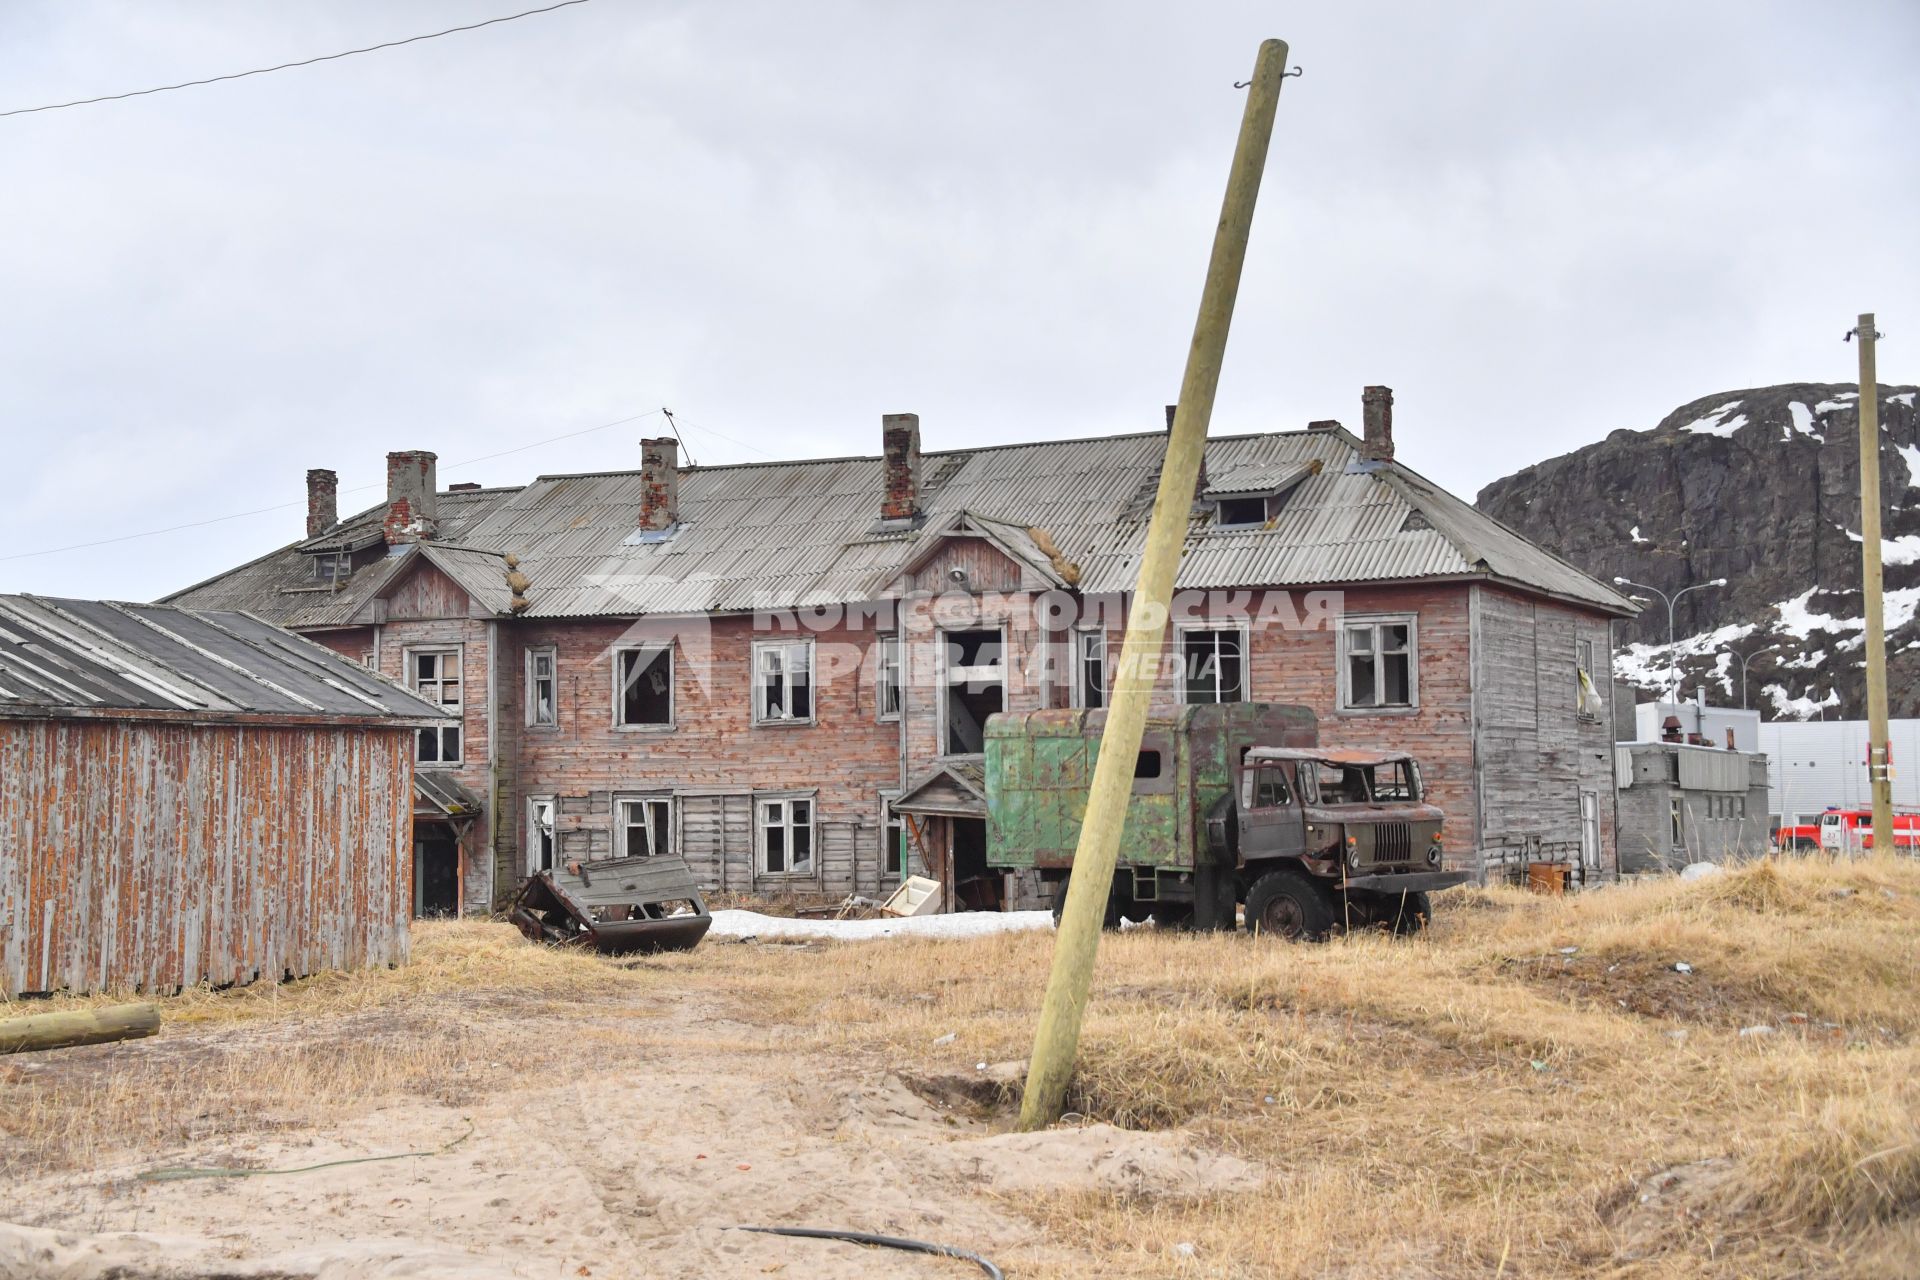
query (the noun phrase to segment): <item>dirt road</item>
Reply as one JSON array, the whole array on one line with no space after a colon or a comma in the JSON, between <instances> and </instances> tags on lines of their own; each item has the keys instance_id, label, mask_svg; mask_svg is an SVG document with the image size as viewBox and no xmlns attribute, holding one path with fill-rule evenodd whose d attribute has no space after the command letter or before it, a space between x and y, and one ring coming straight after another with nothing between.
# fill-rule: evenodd
<instances>
[{"instance_id":1,"label":"dirt road","mask_svg":"<svg viewBox=\"0 0 1920 1280\"><path fill-rule=\"evenodd\" d=\"M1029 1136L921 1096L894 1075L865 1073L858 1064L773 1050L778 1031L730 1020L708 995L688 994L638 1010L631 995L588 1012L563 1007L526 1021L521 1033L561 1043L605 1035L608 1050L543 1071L537 1053L515 1088L494 1088L459 1105L414 1100L375 1109L334 1127L224 1136L152 1159L16 1186L0 1239L0 1275L102 1280L119 1275L368 1278L781 1276L783 1280L979 1275L969 1264L830 1242L798 1241L726 1229L734 1224L842 1227L939 1241L979 1251L1009 1266L1074 1273L1073 1260L1005 1199L1038 1190L1087 1188L1161 1195L1244 1189L1259 1181L1252 1166L1193 1148L1179 1133L1145 1134L1096 1125ZM140 1181L155 1166L294 1167L400 1151L437 1149L440 1154L267 1176ZM163 1043L175 1054L195 1052L196 1040L285 1034L277 1028L191 1031ZM394 1012L379 1012L348 1033L378 1037ZM143 1052L138 1044L74 1051L103 1057Z\"/></svg>"}]
</instances>

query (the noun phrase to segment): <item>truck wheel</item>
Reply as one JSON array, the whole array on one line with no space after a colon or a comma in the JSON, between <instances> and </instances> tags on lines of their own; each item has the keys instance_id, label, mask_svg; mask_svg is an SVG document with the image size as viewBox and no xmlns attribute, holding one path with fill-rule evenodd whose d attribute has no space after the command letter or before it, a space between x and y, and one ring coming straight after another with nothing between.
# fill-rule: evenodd
<instances>
[{"instance_id":1,"label":"truck wheel","mask_svg":"<svg viewBox=\"0 0 1920 1280\"><path fill-rule=\"evenodd\" d=\"M1429 895L1423 891L1397 895L1383 895L1375 910L1376 919L1389 926L1395 935L1409 936L1422 931L1431 920L1431 907Z\"/></svg>"},{"instance_id":2,"label":"truck wheel","mask_svg":"<svg viewBox=\"0 0 1920 1280\"><path fill-rule=\"evenodd\" d=\"M1249 933L1274 935L1289 941L1321 941L1329 934L1334 922L1333 905L1329 894L1308 875L1294 868L1281 868L1262 875L1247 892L1245 922Z\"/></svg>"},{"instance_id":3,"label":"truck wheel","mask_svg":"<svg viewBox=\"0 0 1920 1280\"><path fill-rule=\"evenodd\" d=\"M1113 888L1109 893L1103 917L1103 929L1118 930L1124 909L1130 902L1130 898L1124 897L1119 890L1118 876ZM1058 883L1052 906L1053 923L1058 928L1071 879L1071 870L1062 876Z\"/></svg>"}]
</instances>

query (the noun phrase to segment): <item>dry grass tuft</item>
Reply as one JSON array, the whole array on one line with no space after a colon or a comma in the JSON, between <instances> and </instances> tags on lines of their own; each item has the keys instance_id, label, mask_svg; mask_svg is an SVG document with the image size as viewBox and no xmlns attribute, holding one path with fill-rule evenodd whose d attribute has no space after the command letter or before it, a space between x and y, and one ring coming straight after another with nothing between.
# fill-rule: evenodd
<instances>
[{"instance_id":1,"label":"dry grass tuft","mask_svg":"<svg viewBox=\"0 0 1920 1280\"><path fill-rule=\"evenodd\" d=\"M1744 1179L1735 1206L1757 1214L1777 1230L1809 1233L1860 1232L1874 1226L1920 1217L1920 1055L1910 1049L1895 1057L1896 1073L1889 1079L1863 1081L1859 1091L1826 1098L1788 1117L1743 1160Z\"/></svg>"}]
</instances>

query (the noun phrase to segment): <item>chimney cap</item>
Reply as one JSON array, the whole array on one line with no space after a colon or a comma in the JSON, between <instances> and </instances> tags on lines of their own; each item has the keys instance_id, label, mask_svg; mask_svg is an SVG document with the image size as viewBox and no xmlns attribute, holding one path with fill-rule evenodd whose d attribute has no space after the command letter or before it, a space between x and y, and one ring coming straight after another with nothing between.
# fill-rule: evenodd
<instances>
[{"instance_id":1,"label":"chimney cap","mask_svg":"<svg viewBox=\"0 0 1920 1280\"><path fill-rule=\"evenodd\" d=\"M1315 432L1324 432L1340 430L1343 425L1337 420L1314 420L1307 423L1307 430Z\"/></svg>"}]
</instances>

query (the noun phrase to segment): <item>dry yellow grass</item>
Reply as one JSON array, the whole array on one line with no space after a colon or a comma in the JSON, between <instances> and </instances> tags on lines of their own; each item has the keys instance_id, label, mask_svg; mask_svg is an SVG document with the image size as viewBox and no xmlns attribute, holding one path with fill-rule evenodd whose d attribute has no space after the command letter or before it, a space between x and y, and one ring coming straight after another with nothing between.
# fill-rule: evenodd
<instances>
[{"instance_id":1,"label":"dry yellow grass","mask_svg":"<svg viewBox=\"0 0 1920 1280\"><path fill-rule=\"evenodd\" d=\"M1262 1190L1196 1199L1057 1194L1009 1205L1090 1259L1072 1273L1030 1263L1019 1276L1667 1276L1914 1275L1920 1266L1920 870L1908 863L1769 862L1699 883L1660 881L1548 900L1496 889L1443 895L1431 933L1411 942L1366 935L1306 948L1244 938L1131 932L1105 939L1072 1105L1086 1116L1134 1127L1186 1126L1201 1143L1257 1161L1272 1173ZM103 1073L0 1065L0 1172L89 1165L127 1148L160 1152L191 1137L318 1122L407 1095L448 1099L510 1089L528 1068L627 1069L642 1049L645 1012L671 997L701 1000L772 1036L741 1040L741 1055L827 1055L870 1071L953 1071L1026 1054L1049 957L1048 935L808 946L713 944L624 966L528 947L501 925L421 926L411 967L232 992L191 994L166 1003L170 1028L220 1028L221 1051L141 1055L142 1066ZM219 1099L183 1109L179 1097Z\"/></svg>"}]
</instances>

